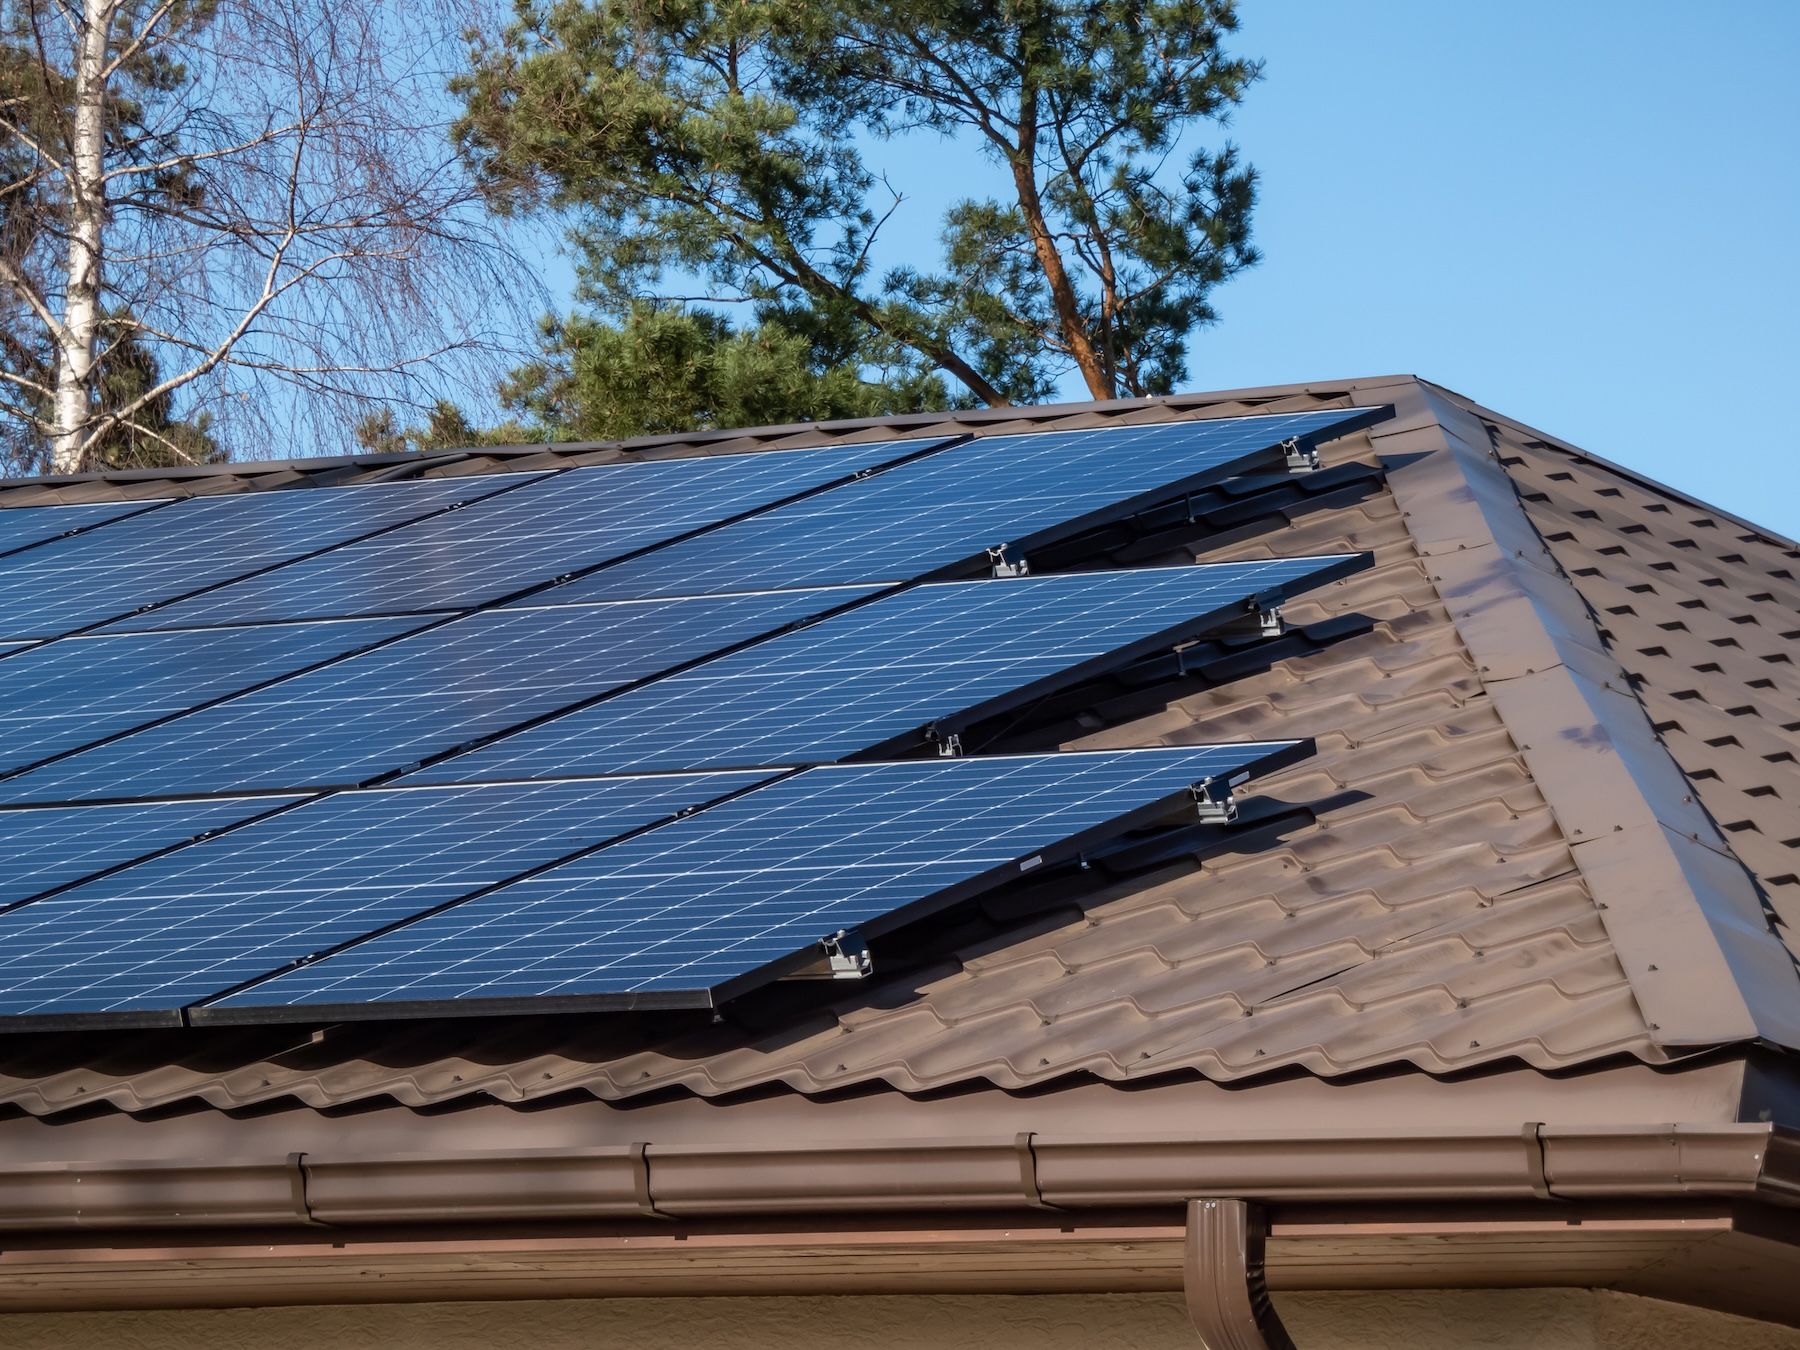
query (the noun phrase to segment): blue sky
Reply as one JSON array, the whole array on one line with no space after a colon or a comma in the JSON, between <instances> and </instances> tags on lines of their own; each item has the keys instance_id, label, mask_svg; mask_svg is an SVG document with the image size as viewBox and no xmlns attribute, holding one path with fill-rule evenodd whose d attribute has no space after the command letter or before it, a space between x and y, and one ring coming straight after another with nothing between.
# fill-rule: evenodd
<instances>
[{"instance_id":1,"label":"blue sky","mask_svg":"<svg viewBox=\"0 0 1800 1350\"><path fill-rule=\"evenodd\" d=\"M1706 7L1655 0L1587 0L1583 3L1245 0L1238 49L1268 64L1228 132L1263 176L1254 234L1265 261L1216 294L1221 323L1195 337L1187 388L1204 389L1399 372L1421 374L1521 420L1792 536L1800 535L1800 441L1789 409L1800 393L1800 20L1796 0L1746 0ZM908 199L890 227L884 261L928 261L942 207L959 196L986 193L995 173L972 149L921 141L871 147L871 157Z\"/></svg>"}]
</instances>

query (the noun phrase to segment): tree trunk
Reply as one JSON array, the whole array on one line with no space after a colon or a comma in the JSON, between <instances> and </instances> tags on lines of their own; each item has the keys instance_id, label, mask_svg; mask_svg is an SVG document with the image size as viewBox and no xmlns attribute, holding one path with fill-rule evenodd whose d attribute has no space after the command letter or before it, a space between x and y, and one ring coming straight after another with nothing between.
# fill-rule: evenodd
<instances>
[{"instance_id":1,"label":"tree trunk","mask_svg":"<svg viewBox=\"0 0 1800 1350\"><path fill-rule=\"evenodd\" d=\"M100 288L105 204L104 180L106 65L117 0L85 0L76 44L71 132L68 148L69 231L63 313L57 347L52 464L55 473L76 473L85 468L85 435L91 411L92 379L100 320Z\"/></svg>"},{"instance_id":2,"label":"tree trunk","mask_svg":"<svg viewBox=\"0 0 1800 1350\"><path fill-rule=\"evenodd\" d=\"M1080 316L1078 298L1048 224L1036 180L1035 152L1038 138L1038 90L1028 79L1020 93L1019 146L1008 157L1019 203L1039 262L1050 289L1064 341L1094 399L1105 400L1116 397L1115 387Z\"/></svg>"}]
</instances>

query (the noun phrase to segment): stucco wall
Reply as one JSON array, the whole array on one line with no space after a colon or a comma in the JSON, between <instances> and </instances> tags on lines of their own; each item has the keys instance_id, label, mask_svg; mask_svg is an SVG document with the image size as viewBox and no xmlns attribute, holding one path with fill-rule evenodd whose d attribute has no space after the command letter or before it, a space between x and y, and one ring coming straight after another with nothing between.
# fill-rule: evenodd
<instances>
[{"instance_id":1,"label":"stucco wall","mask_svg":"<svg viewBox=\"0 0 1800 1350\"><path fill-rule=\"evenodd\" d=\"M0 1345L9 1350L470 1350L634 1350L652 1347L728 1347L732 1350L874 1350L1075 1350L1160 1350L1197 1344L1177 1297L1160 1295L1034 1297L878 1297L526 1302L0 1316ZM1800 1332L1631 1296L1574 1290L1289 1295L1278 1303L1302 1350L1388 1350L1408 1345L1450 1350L1800 1350Z\"/></svg>"}]
</instances>

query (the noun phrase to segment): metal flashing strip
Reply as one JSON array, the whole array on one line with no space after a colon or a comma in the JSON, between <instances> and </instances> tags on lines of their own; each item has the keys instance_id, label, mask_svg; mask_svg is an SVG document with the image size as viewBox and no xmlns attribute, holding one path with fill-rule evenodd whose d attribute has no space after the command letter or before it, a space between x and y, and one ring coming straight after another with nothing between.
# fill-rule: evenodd
<instances>
[{"instance_id":1,"label":"metal flashing strip","mask_svg":"<svg viewBox=\"0 0 1800 1350\"><path fill-rule=\"evenodd\" d=\"M1561 828L1657 1045L1703 1046L1756 1038L1800 1048L1800 973L1763 911L1752 880L1686 791L1679 768L1656 736L1618 661L1602 649L1586 604L1557 567L1508 476L1492 457L1486 432L1475 415L1427 386L1399 398L1399 423L1375 433L1382 452L1423 451L1388 470L1388 483L1486 688Z\"/></svg>"}]
</instances>

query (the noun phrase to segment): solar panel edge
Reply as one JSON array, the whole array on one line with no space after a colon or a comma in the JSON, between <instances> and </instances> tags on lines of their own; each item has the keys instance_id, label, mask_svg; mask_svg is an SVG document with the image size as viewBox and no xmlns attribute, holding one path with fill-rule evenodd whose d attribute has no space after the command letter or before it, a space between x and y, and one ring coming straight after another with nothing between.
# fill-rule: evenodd
<instances>
[{"instance_id":1,"label":"solar panel edge","mask_svg":"<svg viewBox=\"0 0 1800 1350\"><path fill-rule=\"evenodd\" d=\"M73 626L47 632L7 632L8 640L23 638L35 644L92 633L129 620L143 614L167 608L240 581L318 556L341 546L367 539L426 517L457 509L462 505L506 492L545 476L541 471L491 477L518 477L523 481L474 493L440 507L365 530L342 539L224 578L142 604L133 609L110 613L90 621L76 621ZM215 503L229 498L177 498L163 503L161 509L173 509L189 502ZM347 487L311 489L309 494L350 492L360 489ZM404 493L407 484L382 485L363 485L360 491L391 487ZM105 525L121 523L153 512L133 512ZM280 493L257 494L255 500L266 501L278 498ZM53 543L84 536L91 532L79 531ZM431 481L462 483L461 479ZM471 476L470 483L478 482L478 476ZM139 630L120 628L120 632Z\"/></svg>"},{"instance_id":2,"label":"solar panel edge","mask_svg":"<svg viewBox=\"0 0 1800 1350\"><path fill-rule=\"evenodd\" d=\"M239 995L300 968L325 961L355 947L422 922L505 887L514 885L625 841L695 815L799 771L763 770L704 770L673 777L750 779L711 797L554 858L353 937L182 1004L181 1012L185 1020L219 1001ZM391 787L360 790L377 792L455 790L461 785L421 785L415 788ZM639 778L643 775L619 775L620 780Z\"/></svg>"},{"instance_id":3,"label":"solar panel edge","mask_svg":"<svg viewBox=\"0 0 1800 1350\"><path fill-rule=\"evenodd\" d=\"M18 554L65 539L94 532L107 526L171 505L180 498L146 499L134 509L122 509L117 514L53 535L8 548L0 549L0 563ZM23 510L41 509L56 510L65 508L55 504L45 504L39 507L9 508ZM72 504L77 508L82 504Z\"/></svg>"},{"instance_id":4,"label":"solar panel edge","mask_svg":"<svg viewBox=\"0 0 1800 1350\"><path fill-rule=\"evenodd\" d=\"M537 471L510 471L504 474L465 476L471 483L486 478L517 478L518 482L506 483L404 520L394 522L270 564L140 608L58 637L84 635L176 606L242 582L276 573L282 569L315 559L347 546L359 544L392 532L510 493L568 470L552 469ZM404 484L390 483L352 485L324 491L354 491L360 488L391 486L404 489ZM114 630L120 633L164 631L153 628L133 627ZM194 627L222 627L239 626L235 622ZM378 616L347 615L321 617L382 617Z\"/></svg>"},{"instance_id":5,"label":"solar panel edge","mask_svg":"<svg viewBox=\"0 0 1800 1350\"><path fill-rule=\"evenodd\" d=\"M1014 859L857 925L854 931L866 940L874 941L912 923L948 909L1031 872L1050 869L1076 860L1089 848L1159 822L1190 798L1190 793L1210 783L1210 779L1173 790L1130 811L1112 817L1036 851L1022 859ZM1269 748L1262 753L1245 759L1232 778L1233 785L1273 772L1313 756L1317 744L1311 737L1292 741L1245 743ZM714 1002L720 1004L817 960L816 952L800 951L709 987Z\"/></svg>"},{"instance_id":6,"label":"solar panel edge","mask_svg":"<svg viewBox=\"0 0 1800 1350\"><path fill-rule=\"evenodd\" d=\"M1310 433L1273 441L1222 463L1069 520L1000 545L1001 555L996 558L991 547L986 554L998 564L1010 557L1013 564L1028 563L1034 550L1077 538L1088 531L1137 514L1242 473L1292 441L1306 452L1392 416L1393 408L1384 406L1351 416ZM950 566L960 572L979 562L982 555L972 555ZM1223 419L1197 419L1203 422Z\"/></svg>"},{"instance_id":7,"label":"solar panel edge","mask_svg":"<svg viewBox=\"0 0 1800 1350\"><path fill-rule=\"evenodd\" d=\"M0 784L44 767L217 706L362 655L421 632L432 626L431 618L420 618L419 623L393 631L355 648L333 654L312 663L227 692L189 707L174 711L20 765L0 770ZM71 634L30 645L34 651L47 649L62 641L128 640L159 636L165 633L192 631L220 632L217 628L202 630L131 630L113 634L97 633ZM346 619L297 621L301 623L394 623L409 616L357 616ZM92 798L88 802L46 803L0 803L0 810L15 806L96 804ZM227 790L217 794L197 794L203 796L243 796L242 791ZM267 791L310 791L314 788L275 788ZM117 801L158 800L162 798L122 798Z\"/></svg>"},{"instance_id":8,"label":"solar panel edge","mask_svg":"<svg viewBox=\"0 0 1800 1350\"><path fill-rule=\"evenodd\" d=\"M676 764L631 764L617 771L632 774L756 768L771 762L804 767L840 762L862 762L900 756L961 732L970 726L1172 646L1176 642L1203 636L1246 614L1252 602L1282 603L1289 594L1311 589L1370 566L1374 555L1367 554L1317 555L1321 568L1293 581L1262 584L1209 609L1196 610L1154 632L1012 688L916 724L894 734L826 759L780 748L769 757ZM1060 579L1076 581L1115 576L1121 579L1159 573L1193 574L1312 561L1304 557L1152 568L1106 569L1094 572L1041 574L1025 578L927 583L868 594L833 611L802 620L694 662L682 672L663 672L632 687L609 691L579 708L562 710L492 736L477 746L443 755L411 772L431 782L488 782L505 780L475 776L449 777L459 760L472 760L512 739L584 714L643 689L778 642L796 632L827 625L846 616L876 609L906 591L993 586L1037 587ZM543 774L543 778L558 777L567 772L566 766ZM520 772L511 776L530 781L534 775Z\"/></svg>"},{"instance_id":9,"label":"solar panel edge","mask_svg":"<svg viewBox=\"0 0 1800 1350\"><path fill-rule=\"evenodd\" d=\"M1178 642L1217 632L1221 625L1248 614L1245 603L1285 603L1288 597L1372 567L1373 553L1345 555L1325 555L1336 560L1299 583L1277 584L1256 592L1241 601L1229 602L1187 617L1156 632L957 711L928 723L922 740L916 733L903 733L844 757L847 762L870 760L959 734L976 724L1110 672L1137 659L1163 651ZM1279 562L1299 562L1302 558L1269 560Z\"/></svg>"},{"instance_id":10,"label":"solar panel edge","mask_svg":"<svg viewBox=\"0 0 1800 1350\"><path fill-rule=\"evenodd\" d=\"M895 458L844 473L820 483L640 545L561 574L535 581L488 599L462 603L445 602L427 612L451 617L492 609L525 607L538 597L636 559L820 493L885 472L957 445L967 436L924 438L924 444ZM289 565L317 560L335 549L360 545L387 534L438 518L460 507L452 507L359 539L347 541L304 558L298 558L168 602L171 608L211 593L274 574ZM759 461L773 455L815 455L828 450L872 450L883 445L903 446L909 442L900 440L847 446L808 448L762 452L755 456ZM547 482L565 474L642 467L629 464L575 465L530 475L534 483ZM326 617L376 617L385 610L337 616L291 616L258 620L224 620L213 623L195 623L195 627L233 626L240 622L269 622L316 620ZM697 456L649 463L677 463L696 460L715 465L746 456ZM492 501L505 493L494 492L459 505L471 506ZM120 631L158 631L147 627Z\"/></svg>"},{"instance_id":11,"label":"solar panel edge","mask_svg":"<svg viewBox=\"0 0 1800 1350\"><path fill-rule=\"evenodd\" d=\"M586 1011L621 1011L715 1007L817 960L820 953L803 947L783 957L703 988L638 990L584 995L533 995L484 999L407 1000L219 1006L189 1004L184 1013L193 1025L237 1025L284 1022L359 1021ZM858 933L872 939L967 900L1039 867L1047 870L1076 859L1084 849L1163 818L1184 801L1197 783L1160 794L1158 798L1043 846L1025 858L1010 860L855 926ZM1314 753L1314 742L1309 739L1242 743L1247 754L1232 777L1233 785L1304 759ZM1137 749L986 756L983 761L1040 761L1073 757L1093 760L1232 747L1145 747ZM859 766L825 765L780 776L733 795L743 797L806 776L848 772Z\"/></svg>"},{"instance_id":12,"label":"solar panel edge","mask_svg":"<svg viewBox=\"0 0 1800 1350\"><path fill-rule=\"evenodd\" d=\"M749 584L795 586L834 580L871 579L898 586L967 578L994 562L997 549L1012 563L1028 562L1031 551L1073 538L1237 474L1267 459L1273 464L1281 447L1289 442L1321 444L1393 413L1387 406L1373 410L1328 409L1301 413L1271 414L1061 430L1004 433L966 438L949 449L992 452L1009 441L1024 444L1036 439L1094 438L1137 432L1173 433L1188 430L1227 428L1249 422L1273 422L1267 438L1193 472L1144 489L1075 516L1066 517L1009 538L991 539L977 548L924 569L878 577L866 572L857 578L793 572L762 575ZM627 568L626 586L590 598L609 599L704 592L671 589L654 574L634 578ZM1321 425L1283 437L1281 430L1307 418L1326 419ZM936 510L953 515L953 500ZM854 517L854 503L845 504L849 516Z\"/></svg>"},{"instance_id":13,"label":"solar panel edge","mask_svg":"<svg viewBox=\"0 0 1800 1350\"><path fill-rule=\"evenodd\" d=\"M516 608L538 595L552 594L558 588L571 585L665 548L671 548L704 535L805 500L843 486L877 476L960 445L971 438L966 434L940 438L927 438L931 443L894 459L859 470L699 526L678 535L639 547L546 583L527 592L492 602L493 607ZM763 452L769 454L806 454L820 449L853 447L809 447ZM613 600L602 599L586 603L622 603L651 597L621 597ZM802 589L794 587L766 587L759 591ZM854 586L864 583L848 582L839 585ZM760 593L757 588L738 593ZM699 598L677 596L660 598Z\"/></svg>"},{"instance_id":14,"label":"solar panel edge","mask_svg":"<svg viewBox=\"0 0 1800 1350\"><path fill-rule=\"evenodd\" d=\"M119 805L156 800L188 800L270 793L315 794L380 786L433 763L442 757L479 747L498 730L364 777L313 781L232 781L228 786L186 792L164 786L135 796L41 797L0 801L0 807L71 805ZM175 715L78 751L84 755L171 726L187 717L200 716L240 699L254 698L291 681L299 681L390 647L451 628L459 621L497 616L504 618L519 613L509 609L487 609L464 614L439 615L416 629L373 642L358 650L216 701L204 708ZM813 622L830 613L849 608L878 593L878 588L862 588L868 595L756 631L752 635L620 683L504 728L506 734L586 707L796 625ZM75 752L17 772L0 775L0 788L77 757ZM770 594L813 595L819 588L800 587ZM715 601L721 597L693 597L696 602ZM673 602L663 598L648 603L665 606ZM832 587L834 591L860 588Z\"/></svg>"},{"instance_id":15,"label":"solar panel edge","mask_svg":"<svg viewBox=\"0 0 1800 1350\"><path fill-rule=\"evenodd\" d=\"M267 808L152 848L145 852L45 888L40 891L0 904L1 917L79 887L84 886L207 840L227 834L305 804L310 799L304 795L280 794L265 796L259 794L213 797L191 800L222 803L237 800L265 803ZM150 806L178 804L179 798L130 803L82 803L0 807L0 819L11 813L118 809L120 805Z\"/></svg>"}]
</instances>

